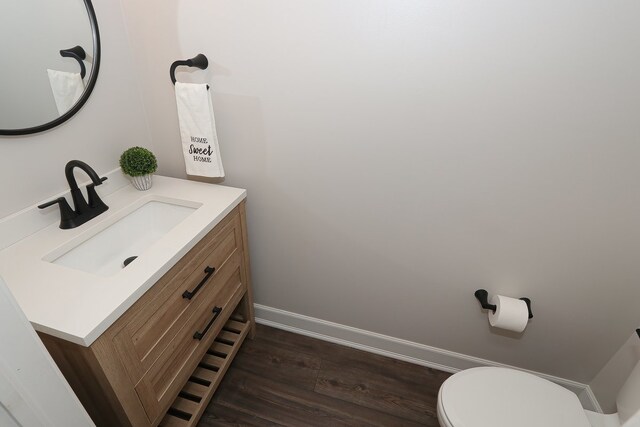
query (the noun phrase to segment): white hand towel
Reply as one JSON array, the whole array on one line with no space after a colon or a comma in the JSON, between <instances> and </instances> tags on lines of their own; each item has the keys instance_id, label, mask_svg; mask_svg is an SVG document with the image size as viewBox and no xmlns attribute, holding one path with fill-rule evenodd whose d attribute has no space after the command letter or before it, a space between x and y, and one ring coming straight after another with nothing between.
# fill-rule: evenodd
<instances>
[{"instance_id":1,"label":"white hand towel","mask_svg":"<svg viewBox=\"0 0 640 427\"><path fill-rule=\"evenodd\" d=\"M85 87L80 73L73 73L48 69L47 70L50 83L58 112L61 117L64 114L72 108L84 92Z\"/></svg>"},{"instance_id":2,"label":"white hand towel","mask_svg":"<svg viewBox=\"0 0 640 427\"><path fill-rule=\"evenodd\" d=\"M197 84L176 82L175 89L179 123L187 174L208 177L224 177L224 173L215 126L215 122L211 98L206 84Z\"/></svg>"}]
</instances>

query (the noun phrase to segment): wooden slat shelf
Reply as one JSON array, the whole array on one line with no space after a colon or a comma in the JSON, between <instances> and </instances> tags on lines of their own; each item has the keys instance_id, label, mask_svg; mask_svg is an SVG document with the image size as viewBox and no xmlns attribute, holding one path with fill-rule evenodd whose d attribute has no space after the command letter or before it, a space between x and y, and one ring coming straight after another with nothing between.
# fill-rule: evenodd
<instances>
[{"instance_id":1,"label":"wooden slat shelf","mask_svg":"<svg viewBox=\"0 0 640 427\"><path fill-rule=\"evenodd\" d=\"M178 396L159 425L161 427L191 427L196 425L212 397L250 329L250 322L244 322L230 319L227 322Z\"/></svg>"}]
</instances>

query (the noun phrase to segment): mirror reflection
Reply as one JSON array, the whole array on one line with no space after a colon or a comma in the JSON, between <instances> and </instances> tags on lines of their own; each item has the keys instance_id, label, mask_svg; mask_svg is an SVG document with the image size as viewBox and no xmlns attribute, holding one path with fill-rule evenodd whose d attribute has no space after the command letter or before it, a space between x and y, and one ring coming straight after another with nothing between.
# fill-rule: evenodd
<instances>
[{"instance_id":1,"label":"mirror reflection","mask_svg":"<svg viewBox=\"0 0 640 427\"><path fill-rule=\"evenodd\" d=\"M0 69L0 131L30 128L43 125L55 120L70 110L82 96L94 71L94 44L91 20L84 0L4 0L3 11L0 15L0 55L2 62Z\"/></svg>"}]
</instances>

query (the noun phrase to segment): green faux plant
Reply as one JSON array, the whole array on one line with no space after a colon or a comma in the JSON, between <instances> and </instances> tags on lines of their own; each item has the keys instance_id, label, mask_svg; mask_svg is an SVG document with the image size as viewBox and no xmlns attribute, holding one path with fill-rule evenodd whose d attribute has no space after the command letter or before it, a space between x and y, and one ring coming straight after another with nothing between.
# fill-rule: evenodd
<instances>
[{"instance_id":1,"label":"green faux plant","mask_svg":"<svg viewBox=\"0 0 640 427\"><path fill-rule=\"evenodd\" d=\"M120 158L120 165L123 172L128 175L133 177L146 175L154 173L157 169L157 160L154 154L147 149L135 146L137 147L132 147L123 152Z\"/></svg>"}]
</instances>

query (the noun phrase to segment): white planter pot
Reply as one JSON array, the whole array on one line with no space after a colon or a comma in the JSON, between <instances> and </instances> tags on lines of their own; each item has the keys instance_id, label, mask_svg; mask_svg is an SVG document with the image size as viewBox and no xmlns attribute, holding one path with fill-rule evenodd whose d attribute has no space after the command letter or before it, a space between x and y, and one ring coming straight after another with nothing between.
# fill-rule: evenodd
<instances>
[{"instance_id":1,"label":"white planter pot","mask_svg":"<svg viewBox=\"0 0 640 427\"><path fill-rule=\"evenodd\" d=\"M150 189L152 185L152 173L147 175L132 177L130 177L132 184L136 189L140 191L144 191Z\"/></svg>"}]
</instances>

